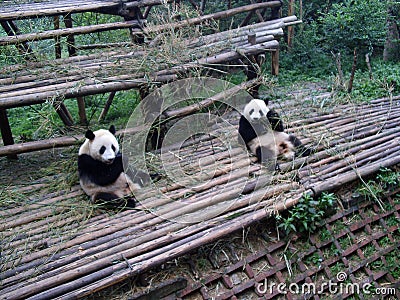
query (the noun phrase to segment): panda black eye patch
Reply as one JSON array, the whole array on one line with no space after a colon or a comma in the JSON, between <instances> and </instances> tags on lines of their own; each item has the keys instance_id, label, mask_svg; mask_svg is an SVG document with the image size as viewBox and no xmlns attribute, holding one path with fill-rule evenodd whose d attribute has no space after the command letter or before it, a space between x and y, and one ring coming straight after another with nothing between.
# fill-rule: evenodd
<instances>
[{"instance_id":1,"label":"panda black eye patch","mask_svg":"<svg viewBox=\"0 0 400 300\"><path fill-rule=\"evenodd\" d=\"M263 112L261 111L263 110L259 110L260 116L264 116Z\"/></svg>"},{"instance_id":2,"label":"panda black eye patch","mask_svg":"<svg viewBox=\"0 0 400 300\"><path fill-rule=\"evenodd\" d=\"M106 149L106 147L104 146L102 146L99 151L100 154L104 154L104 153Z\"/></svg>"},{"instance_id":3,"label":"panda black eye patch","mask_svg":"<svg viewBox=\"0 0 400 300\"><path fill-rule=\"evenodd\" d=\"M254 109L251 109L249 112L250 115L254 113Z\"/></svg>"},{"instance_id":4,"label":"panda black eye patch","mask_svg":"<svg viewBox=\"0 0 400 300\"><path fill-rule=\"evenodd\" d=\"M111 147L114 152L115 152L116 148L113 144L112 147Z\"/></svg>"}]
</instances>

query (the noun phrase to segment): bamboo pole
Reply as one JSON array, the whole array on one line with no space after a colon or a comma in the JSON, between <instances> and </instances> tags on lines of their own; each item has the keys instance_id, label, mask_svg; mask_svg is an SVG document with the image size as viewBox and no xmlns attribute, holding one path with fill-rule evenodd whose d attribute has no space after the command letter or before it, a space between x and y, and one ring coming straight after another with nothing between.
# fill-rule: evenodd
<instances>
[{"instance_id":1,"label":"bamboo pole","mask_svg":"<svg viewBox=\"0 0 400 300\"><path fill-rule=\"evenodd\" d=\"M76 135L78 136L62 137L44 140L29 142L16 144L0 147L0 156L5 156L11 154L19 154L27 152L31 152L41 150L57 148L75 145L82 143L84 136L82 135ZM130 134L140 132L144 127L139 127L125 130L118 131L117 134Z\"/></svg>"},{"instance_id":2,"label":"bamboo pole","mask_svg":"<svg viewBox=\"0 0 400 300\"><path fill-rule=\"evenodd\" d=\"M122 29L126 29L133 28L138 26L138 21L122 21L120 22L101 24L66 28L60 29L49 30L42 32L24 34L14 35L15 36L0 37L0 46L3 46L11 44L19 44L24 42L41 41L39 40L56 39L62 37L67 37L73 35L79 35Z\"/></svg>"},{"instance_id":3,"label":"bamboo pole","mask_svg":"<svg viewBox=\"0 0 400 300\"><path fill-rule=\"evenodd\" d=\"M360 167L329 179L316 183L304 187L311 190L314 196L318 196L323 192L330 191L338 188L348 183L376 172L383 167L389 167L400 163L400 155L396 155L396 156L374 162L365 166Z\"/></svg>"},{"instance_id":4,"label":"bamboo pole","mask_svg":"<svg viewBox=\"0 0 400 300\"><path fill-rule=\"evenodd\" d=\"M210 98L201 101L188 106L173 110L168 110L164 112L164 113L167 118L171 118L182 117L191 114L209 106L216 102L226 98L226 97L231 96L237 93L248 89L254 85L259 83L260 79L252 79L254 80L244 82L229 89L219 93Z\"/></svg>"},{"instance_id":5,"label":"bamboo pole","mask_svg":"<svg viewBox=\"0 0 400 300\"><path fill-rule=\"evenodd\" d=\"M211 14L193 18L186 20L175 22L165 25L161 25L144 28L143 32L146 34L163 31L167 29L177 29L188 26L200 24L205 22L209 20L215 20L223 18L227 18L236 15L236 14L250 11L255 10L266 7L280 7L281 4L280 1L270 1L254 4L245 5L237 8L234 8L219 12Z\"/></svg>"}]
</instances>

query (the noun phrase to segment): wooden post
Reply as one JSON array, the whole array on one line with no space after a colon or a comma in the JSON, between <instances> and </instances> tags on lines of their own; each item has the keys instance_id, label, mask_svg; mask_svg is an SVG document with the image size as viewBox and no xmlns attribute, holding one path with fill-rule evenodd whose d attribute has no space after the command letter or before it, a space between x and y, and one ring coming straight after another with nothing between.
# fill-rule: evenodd
<instances>
[{"instance_id":1,"label":"wooden post","mask_svg":"<svg viewBox=\"0 0 400 300\"><path fill-rule=\"evenodd\" d=\"M65 105L62 101L58 100L53 103L53 106L63 122L65 126L72 126L74 122L73 123L73 119L70 113Z\"/></svg>"},{"instance_id":2,"label":"wooden post","mask_svg":"<svg viewBox=\"0 0 400 300\"><path fill-rule=\"evenodd\" d=\"M0 127L4 146L8 145L12 145L15 143L14 142L9 122L6 110L4 109L0 109ZM18 158L16 154L10 154L6 156L10 159L16 159Z\"/></svg>"},{"instance_id":3,"label":"wooden post","mask_svg":"<svg viewBox=\"0 0 400 300\"><path fill-rule=\"evenodd\" d=\"M77 101L79 113L80 123L85 124L87 124L87 119L85 109L84 97L77 97ZM62 102L60 105L60 109L61 109L59 113L60 116L63 120L65 125L68 126L72 126L73 122L73 120L69 112L66 107ZM67 36L67 44L68 52L70 57L78 55L77 54L74 36L73 34ZM64 22L66 27L68 28L72 28L73 26L71 15L72 14L68 14L64 16ZM72 122L72 124L69 123ZM64 116L61 115L66 115Z\"/></svg>"},{"instance_id":4,"label":"wooden post","mask_svg":"<svg viewBox=\"0 0 400 300\"><path fill-rule=\"evenodd\" d=\"M142 44L144 43L144 35L142 34L143 30L142 28L143 24L143 21L145 18L141 11L139 7L133 6L135 7L130 7L129 5L125 4L123 10L121 10L121 14L123 17L125 21L129 21L136 20L137 22L137 26L136 26L129 28L131 39L133 43ZM150 10L145 10L145 11L146 18Z\"/></svg>"},{"instance_id":5,"label":"wooden post","mask_svg":"<svg viewBox=\"0 0 400 300\"><path fill-rule=\"evenodd\" d=\"M98 121L103 121L106 116L114 98L116 93L114 90L113 92L111 92L102 111L99 117Z\"/></svg>"},{"instance_id":6,"label":"wooden post","mask_svg":"<svg viewBox=\"0 0 400 300\"><path fill-rule=\"evenodd\" d=\"M348 90L347 88L348 93L351 93L353 87L353 83L356 69L357 65L357 50L358 49L354 48L353 59L353 63L351 71L350 80L349 78Z\"/></svg>"},{"instance_id":7,"label":"wooden post","mask_svg":"<svg viewBox=\"0 0 400 300\"><path fill-rule=\"evenodd\" d=\"M201 13L203 14L205 10L206 2L206 0L201 0L200 9ZM231 6L231 1L229 1L228 3L228 7L230 10Z\"/></svg>"},{"instance_id":8,"label":"wooden post","mask_svg":"<svg viewBox=\"0 0 400 300\"><path fill-rule=\"evenodd\" d=\"M87 120L85 108L85 104L84 97L77 97L78 110L80 121L81 124L86 125L88 123Z\"/></svg>"},{"instance_id":9,"label":"wooden post","mask_svg":"<svg viewBox=\"0 0 400 300\"><path fill-rule=\"evenodd\" d=\"M302 20L303 20L303 6L302 8L303 1L301 0L299 0L299 19ZM300 31L302 32L304 27L304 23L302 22L300 25Z\"/></svg>"},{"instance_id":10,"label":"wooden post","mask_svg":"<svg viewBox=\"0 0 400 300\"><path fill-rule=\"evenodd\" d=\"M71 34L67 36L67 45L69 56L74 56L77 54L76 51L74 35L72 34ZM73 26L71 15L72 14L66 14L68 15L64 15L64 21L66 28L72 28Z\"/></svg>"},{"instance_id":11,"label":"wooden post","mask_svg":"<svg viewBox=\"0 0 400 300\"><path fill-rule=\"evenodd\" d=\"M278 75L279 73L279 48L274 51L271 52L271 71L272 75Z\"/></svg>"},{"instance_id":12,"label":"wooden post","mask_svg":"<svg viewBox=\"0 0 400 300\"><path fill-rule=\"evenodd\" d=\"M281 5L278 7L272 7L271 12L271 17L270 17L272 20L277 19L279 18L281 13L282 1L280 1Z\"/></svg>"},{"instance_id":13,"label":"wooden post","mask_svg":"<svg viewBox=\"0 0 400 300\"><path fill-rule=\"evenodd\" d=\"M288 36L287 38L288 50L291 50L292 46L292 43L294 35L294 26L288 26ZM289 2L288 11L288 16L292 16L294 13L294 0L290 0Z\"/></svg>"},{"instance_id":14,"label":"wooden post","mask_svg":"<svg viewBox=\"0 0 400 300\"><path fill-rule=\"evenodd\" d=\"M61 49L60 38L61 37L57 36L55 38L55 55L56 59L62 58L61 57ZM56 30L60 28L59 16L54 16L53 21L55 31Z\"/></svg>"}]
</instances>

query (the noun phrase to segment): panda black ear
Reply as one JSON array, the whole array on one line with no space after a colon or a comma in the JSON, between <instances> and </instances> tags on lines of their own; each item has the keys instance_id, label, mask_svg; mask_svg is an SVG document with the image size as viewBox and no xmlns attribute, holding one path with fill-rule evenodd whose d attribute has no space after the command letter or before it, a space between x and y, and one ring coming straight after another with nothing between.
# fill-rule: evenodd
<instances>
[{"instance_id":1,"label":"panda black ear","mask_svg":"<svg viewBox=\"0 0 400 300\"><path fill-rule=\"evenodd\" d=\"M95 136L93 132L94 131L88 130L87 130L85 134L85 137L90 140L94 140Z\"/></svg>"},{"instance_id":2,"label":"panda black ear","mask_svg":"<svg viewBox=\"0 0 400 300\"><path fill-rule=\"evenodd\" d=\"M114 136L116 132L115 126L113 125L111 125L109 129L110 133L111 132Z\"/></svg>"},{"instance_id":3,"label":"panda black ear","mask_svg":"<svg viewBox=\"0 0 400 300\"><path fill-rule=\"evenodd\" d=\"M267 106L269 103L269 99L263 99L263 100Z\"/></svg>"}]
</instances>

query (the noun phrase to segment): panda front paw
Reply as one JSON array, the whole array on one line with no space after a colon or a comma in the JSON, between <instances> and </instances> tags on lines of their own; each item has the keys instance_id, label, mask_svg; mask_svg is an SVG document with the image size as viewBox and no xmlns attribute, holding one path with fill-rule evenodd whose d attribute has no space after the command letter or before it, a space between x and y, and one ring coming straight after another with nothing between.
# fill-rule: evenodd
<instances>
[{"instance_id":1,"label":"panda front paw","mask_svg":"<svg viewBox=\"0 0 400 300\"><path fill-rule=\"evenodd\" d=\"M274 110L270 110L267 114L267 117L273 131L283 132L284 131L284 127L282 119L281 119L279 114L275 111Z\"/></svg>"}]
</instances>

